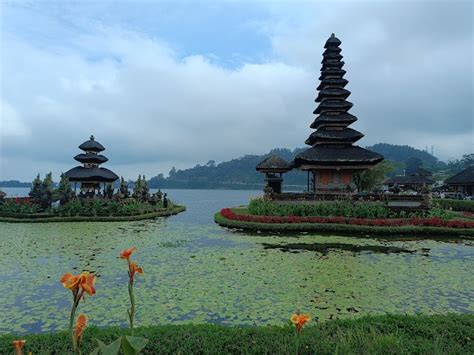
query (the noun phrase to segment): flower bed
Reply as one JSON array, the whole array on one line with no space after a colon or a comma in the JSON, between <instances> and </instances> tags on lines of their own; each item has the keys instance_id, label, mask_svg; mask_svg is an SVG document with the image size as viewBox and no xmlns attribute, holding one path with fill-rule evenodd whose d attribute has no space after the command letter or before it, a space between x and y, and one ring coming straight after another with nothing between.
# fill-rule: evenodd
<instances>
[{"instance_id":1,"label":"flower bed","mask_svg":"<svg viewBox=\"0 0 474 355\"><path fill-rule=\"evenodd\" d=\"M223 208L220 213L223 217L227 219L238 221L262 223L314 223L323 224L327 223L332 224L343 224L367 226L383 226L387 227L408 226L424 226L433 227L456 228L474 228L474 222L459 220L444 220L438 217L425 218L391 219L370 219L358 218L336 217L312 217L290 216L260 216L244 214L237 214L229 208Z\"/></svg>"}]
</instances>

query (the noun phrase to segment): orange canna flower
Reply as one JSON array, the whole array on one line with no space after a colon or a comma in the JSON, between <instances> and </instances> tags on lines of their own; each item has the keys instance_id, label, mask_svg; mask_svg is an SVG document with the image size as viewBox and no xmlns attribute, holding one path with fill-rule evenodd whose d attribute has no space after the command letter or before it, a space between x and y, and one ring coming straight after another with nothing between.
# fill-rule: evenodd
<instances>
[{"instance_id":1,"label":"orange canna flower","mask_svg":"<svg viewBox=\"0 0 474 355\"><path fill-rule=\"evenodd\" d=\"M60 280L64 287L71 290L76 298L76 296L80 298L83 297L84 292L91 296L95 294L95 286L96 276L87 272L83 272L78 275L74 275L69 273L64 274ZM77 293L80 289L83 293Z\"/></svg>"},{"instance_id":2,"label":"orange canna flower","mask_svg":"<svg viewBox=\"0 0 474 355\"><path fill-rule=\"evenodd\" d=\"M22 353L22 349L24 346L26 342L26 340L14 340L12 343L13 346L15 350L17 355L21 355Z\"/></svg>"},{"instance_id":3,"label":"orange canna flower","mask_svg":"<svg viewBox=\"0 0 474 355\"><path fill-rule=\"evenodd\" d=\"M79 275L79 287L90 296L95 294L95 290L94 286L96 281L96 276L88 272L84 272Z\"/></svg>"},{"instance_id":4,"label":"orange canna flower","mask_svg":"<svg viewBox=\"0 0 474 355\"><path fill-rule=\"evenodd\" d=\"M74 292L78 287L79 280L79 276L76 276L70 273L65 273L60 280L64 287L70 289Z\"/></svg>"},{"instance_id":5,"label":"orange canna flower","mask_svg":"<svg viewBox=\"0 0 474 355\"><path fill-rule=\"evenodd\" d=\"M120 253L120 257L121 259L125 259L129 261L130 261L130 257L132 254L136 249L136 247L132 247L124 250Z\"/></svg>"},{"instance_id":6,"label":"orange canna flower","mask_svg":"<svg viewBox=\"0 0 474 355\"><path fill-rule=\"evenodd\" d=\"M129 268L130 277L133 279L135 275L135 273L138 273L143 274L144 272L142 268L138 266L136 262L131 262Z\"/></svg>"},{"instance_id":7,"label":"orange canna flower","mask_svg":"<svg viewBox=\"0 0 474 355\"><path fill-rule=\"evenodd\" d=\"M86 326L87 320L87 319L86 315L81 313L78 317L76 321L76 325L74 331L74 336L76 340L76 343L79 344L81 340L83 332Z\"/></svg>"},{"instance_id":8,"label":"orange canna flower","mask_svg":"<svg viewBox=\"0 0 474 355\"><path fill-rule=\"evenodd\" d=\"M310 321L312 319L311 318L308 314L304 314L296 313L297 314L293 314L290 319L293 324L295 324L296 328L297 331L300 332L306 323Z\"/></svg>"}]
</instances>

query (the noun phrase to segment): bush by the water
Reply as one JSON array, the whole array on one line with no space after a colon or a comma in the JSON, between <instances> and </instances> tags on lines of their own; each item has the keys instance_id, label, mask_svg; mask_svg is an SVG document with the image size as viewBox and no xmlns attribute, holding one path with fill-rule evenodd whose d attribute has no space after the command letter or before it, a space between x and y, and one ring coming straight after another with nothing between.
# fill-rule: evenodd
<instances>
[{"instance_id":1,"label":"bush by the water","mask_svg":"<svg viewBox=\"0 0 474 355\"><path fill-rule=\"evenodd\" d=\"M37 215L42 217L49 216L67 217L80 216L85 216L89 217L98 216L134 216L159 211L165 209L163 205L162 201L153 204L130 199L119 201L100 199L74 199L63 205L54 208L50 207L44 210L40 205L31 202L27 197L20 200L10 199L2 204L0 204L0 215L7 217L26 217L30 216L33 217ZM173 203L169 202L167 207L172 209Z\"/></svg>"},{"instance_id":2,"label":"bush by the water","mask_svg":"<svg viewBox=\"0 0 474 355\"><path fill-rule=\"evenodd\" d=\"M451 315L416 316L390 315L365 317L353 320L341 320L329 321L306 327L301 333L295 334L294 328L273 326L263 327L230 327L214 325L165 325L136 328L134 335L147 338L149 342L142 353L146 354L322 354L474 354L474 315ZM66 332L50 334L30 334L21 336L7 335L0 336L0 354L12 354L12 341L19 338L26 339L25 352L31 351L35 354L67 354L71 352L70 340ZM85 330L82 342L83 354L89 354L96 346L94 338L102 339L107 344L123 334L129 334L129 330L120 328L102 329L91 327Z\"/></svg>"},{"instance_id":3,"label":"bush by the water","mask_svg":"<svg viewBox=\"0 0 474 355\"><path fill-rule=\"evenodd\" d=\"M248 208L249 214L260 216L288 216L311 217L342 217L357 218L376 219L399 218L435 217L443 219L453 219L456 215L452 212L438 207L434 207L428 210L420 210L411 212L403 211L396 212L387 207L384 202L364 202L342 201L323 201L315 203L281 203L268 201L261 198L255 198L250 201Z\"/></svg>"},{"instance_id":4,"label":"bush by the water","mask_svg":"<svg viewBox=\"0 0 474 355\"><path fill-rule=\"evenodd\" d=\"M393 212L381 202L361 203L354 203L350 201L338 201L311 203L277 203L265 200L261 198L251 199L248 209L250 214L255 215L278 216L319 216L323 217L334 216L340 216L360 218L392 218L398 215Z\"/></svg>"},{"instance_id":5,"label":"bush by the water","mask_svg":"<svg viewBox=\"0 0 474 355\"><path fill-rule=\"evenodd\" d=\"M161 203L154 205L147 203L141 202L131 199L128 201L103 201L99 199L87 200L83 200L75 199L61 207L53 210L55 215L64 216L74 216L78 215L83 216L129 216L147 213L155 211L163 207Z\"/></svg>"},{"instance_id":6,"label":"bush by the water","mask_svg":"<svg viewBox=\"0 0 474 355\"><path fill-rule=\"evenodd\" d=\"M435 199L433 203L441 208L446 209L450 209L454 211L474 212L474 201L464 200L442 199Z\"/></svg>"},{"instance_id":7,"label":"bush by the water","mask_svg":"<svg viewBox=\"0 0 474 355\"><path fill-rule=\"evenodd\" d=\"M0 213L7 214L33 214L39 212L40 208L41 207L35 204L22 202L18 200L16 200L11 199L4 202L5 203L0 203Z\"/></svg>"}]
</instances>

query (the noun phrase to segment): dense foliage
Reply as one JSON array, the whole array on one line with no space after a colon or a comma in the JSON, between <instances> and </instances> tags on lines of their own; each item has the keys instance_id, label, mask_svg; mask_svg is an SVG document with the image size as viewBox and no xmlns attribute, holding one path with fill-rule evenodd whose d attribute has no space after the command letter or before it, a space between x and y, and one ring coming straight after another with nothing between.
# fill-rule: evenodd
<instances>
[{"instance_id":1,"label":"dense foliage","mask_svg":"<svg viewBox=\"0 0 474 355\"><path fill-rule=\"evenodd\" d=\"M355 218L345 217L344 215L329 217L296 216L294 215L283 216L267 215L253 215L236 213L228 208L223 208L220 213L223 217L228 219L247 222L266 223L312 223L362 225L365 226L382 226L395 227L408 225L413 226L443 227L448 228L474 228L474 222L462 220L448 220L437 217L433 217L425 218L421 217L403 218L392 218L388 219L382 218Z\"/></svg>"},{"instance_id":2,"label":"dense foliage","mask_svg":"<svg viewBox=\"0 0 474 355\"><path fill-rule=\"evenodd\" d=\"M229 327L214 325L166 325L136 328L135 335L147 338L149 342L143 352L145 354L319 354L406 354L410 353L423 354L467 354L474 353L473 331L474 327L474 315L419 315L412 316L400 315L371 316L352 320L335 320L308 326L297 335L292 327ZM66 332L50 334L31 334L20 337L26 339L25 352L44 353L66 354L70 352L69 339ZM84 353L89 353L97 346L93 338L98 338L107 343L124 334L129 334L129 329L111 328L102 329L91 327L84 331L82 348ZM12 352L12 340L19 338L12 335L2 335L0 339L0 353L7 354Z\"/></svg>"},{"instance_id":3,"label":"dense foliage","mask_svg":"<svg viewBox=\"0 0 474 355\"><path fill-rule=\"evenodd\" d=\"M192 168L180 170L172 168L167 178L162 173L149 180L150 188L194 188L259 189L263 188L263 176L255 170L257 164L272 154L276 154L288 161L292 161L297 154L305 150L307 148L297 148L293 150L278 148L264 155L248 155L218 164L211 160L205 165L197 165ZM395 170L385 173L390 176L403 173L407 166L417 161L421 162L422 166L434 171L448 168L446 164L427 152L412 147L380 143L366 148L373 151L384 155L385 159L393 164ZM300 190L307 185L307 177L305 173L298 171L291 171L284 175L284 181L285 189L290 190L294 189ZM461 169L450 171L446 177L457 172Z\"/></svg>"},{"instance_id":4,"label":"dense foliage","mask_svg":"<svg viewBox=\"0 0 474 355\"><path fill-rule=\"evenodd\" d=\"M162 208L161 204L154 205L154 206L147 203L140 202L132 199L127 201L104 201L96 199L94 200L82 200L76 199L53 211L54 215L67 216L74 216L78 215L83 216L124 216L137 215L152 212Z\"/></svg>"},{"instance_id":5,"label":"dense foliage","mask_svg":"<svg viewBox=\"0 0 474 355\"><path fill-rule=\"evenodd\" d=\"M454 211L459 211L474 212L474 201L466 200L441 199L437 199L433 201L435 205L437 205L442 208L446 209L450 209Z\"/></svg>"},{"instance_id":6,"label":"dense foliage","mask_svg":"<svg viewBox=\"0 0 474 355\"><path fill-rule=\"evenodd\" d=\"M372 168L361 172L356 173L354 176L354 183L356 184L358 191L370 191L374 189L377 185L382 184L388 174L394 170L395 166L388 161L384 160Z\"/></svg>"},{"instance_id":7,"label":"dense foliage","mask_svg":"<svg viewBox=\"0 0 474 355\"><path fill-rule=\"evenodd\" d=\"M338 216L362 218L392 218L398 215L393 212L381 202L365 203L354 203L350 201L335 201L321 202L312 204L308 203L276 203L259 198L251 200L248 207L250 214L264 216L318 216L323 217L334 216Z\"/></svg>"}]
</instances>

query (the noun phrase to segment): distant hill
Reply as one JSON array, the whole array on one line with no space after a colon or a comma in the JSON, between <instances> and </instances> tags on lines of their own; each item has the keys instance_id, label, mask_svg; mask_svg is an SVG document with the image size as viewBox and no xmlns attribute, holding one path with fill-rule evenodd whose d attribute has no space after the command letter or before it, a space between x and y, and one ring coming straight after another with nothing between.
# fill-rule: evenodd
<instances>
[{"instance_id":1,"label":"distant hill","mask_svg":"<svg viewBox=\"0 0 474 355\"><path fill-rule=\"evenodd\" d=\"M263 155L248 155L217 164L212 160L205 164L182 170L172 169L166 179L162 173L148 181L151 188L191 188L232 189L259 189L263 187L263 176L255 170L256 165L261 161L272 154L277 154L287 161L293 160L295 155L308 148L297 148L293 150L278 148ZM422 166L432 170L437 170L447 166L446 164L427 152L408 146L403 146L380 143L366 148L381 154L396 165L396 170L390 175L402 174L406 167L406 161L413 157L421 161ZM299 189L306 185L306 174L298 171L292 171L284 175L285 191L292 188Z\"/></svg>"},{"instance_id":2,"label":"distant hill","mask_svg":"<svg viewBox=\"0 0 474 355\"><path fill-rule=\"evenodd\" d=\"M149 186L152 188L199 188L222 189L259 189L263 187L263 176L255 170L256 165L261 161L272 154L277 154L287 161L293 160L294 156L305 148L298 148L292 151L288 149L277 148L264 155L248 155L222 163L216 165L213 159L204 165L196 165L195 167L182 170L171 169L167 178L161 174L149 180ZM300 188L306 184L306 176L303 172L293 171L286 174L284 184L287 189L296 188Z\"/></svg>"},{"instance_id":3,"label":"distant hill","mask_svg":"<svg viewBox=\"0 0 474 355\"><path fill-rule=\"evenodd\" d=\"M8 181L0 181L0 187L31 187L31 182L21 182L17 180L10 180Z\"/></svg>"},{"instance_id":4,"label":"distant hill","mask_svg":"<svg viewBox=\"0 0 474 355\"><path fill-rule=\"evenodd\" d=\"M446 168L446 163L440 161L434 156L426 151L421 150L411 147L407 145L395 145L384 143L379 143L372 146L365 147L368 149L376 152L383 155L385 159L391 161L397 165L401 164L400 169L403 169L406 162L411 158L419 159L422 163L423 167L428 169L434 171L441 169Z\"/></svg>"},{"instance_id":5,"label":"distant hill","mask_svg":"<svg viewBox=\"0 0 474 355\"><path fill-rule=\"evenodd\" d=\"M293 150L281 148L277 148L263 155L248 155L217 164L212 159L204 165L197 165L191 168L180 170L172 168L167 178L163 174L159 174L149 180L149 187L154 188L190 188L223 189L261 189L263 185L263 175L254 170L258 163L272 154L276 154L288 161L292 161L296 155L308 148L297 148ZM454 161L447 164L439 160L434 156L425 151L408 146L395 145L384 143L380 143L365 148L381 154L395 165L396 169L390 175L402 174L410 169L407 163L415 161L421 166L435 172L439 172L443 179L474 163L474 154L466 154L463 159ZM285 174L284 185L286 191L293 189L299 190L306 185L306 174L298 171L292 171ZM31 187L31 182L7 181L0 181L0 187Z\"/></svg>"}]
</instances>

